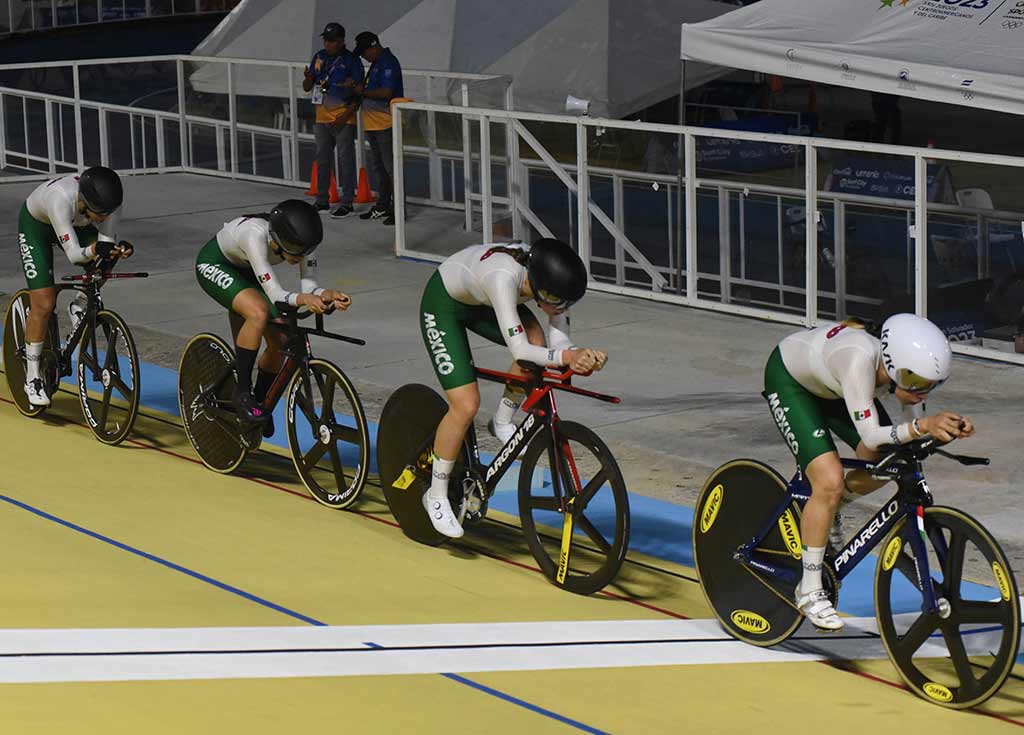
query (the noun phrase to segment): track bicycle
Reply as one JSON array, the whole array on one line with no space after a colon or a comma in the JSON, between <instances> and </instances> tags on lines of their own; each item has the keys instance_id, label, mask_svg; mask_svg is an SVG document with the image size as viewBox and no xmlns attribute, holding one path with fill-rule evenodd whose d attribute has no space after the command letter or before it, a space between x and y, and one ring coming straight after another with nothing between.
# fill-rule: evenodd
<instances>
[{"instance_id":1,"label":"track bicycle","mask_svg":"<svg viewBox=\"0 0 1024 735\"><path fill-rule=\"evenodd\" d=\"M876 463L843 458L844 468L866 470L876 479L895 480L898 490L842 549L827 548L823 573L824 587L835 605L842 580L877 547L881 549L873 581L878 630L890 659L911 691L930 702L956 710L976 706L995 694L1011 672L1017 656L1021 619L1017 586L1007 558L991 534L977 520L954 508L935 505L923 472L923 460L936 453L965 465L987 465L989 460L944 452L936 438L925 437L904 445L882 447L883 458ZM802 575L800 513L812 490L800 470L788 484L772 467L753 460L738 459L719 467L706 482L697 504L693 526L694 561L706 599L724 628L736 638L758 646L778 645L796 631L804 618L794 603L794 591Z\"/></svg>"},{"instance_id":2,"label":"track bicycle","mask_svg":"<svg viewBox=\"0 0 1024 735\"><path fill-rule=\"evenodd\" d=\"M40 374L48 395L55 397L62 377L76 375L80 402L85 419L97 439L105 444L117 445L127 437L137 416L140 397L140 370L137 350L127 323L115 312L105 308L99 291L108 280L149 277L147 272L112 274L116 261L110 260L89 268L82 274L62 277L63 284L55 286L58 297L65 292L80 292L86 296L85 311L64 342L61 338L56 306L48 322L40 364ZM17 409L25 416L32 417L42 414L47 407L32 405L24 391L26 372L25 347L25 327L31 308L30 291L21 288L11 299L4 318L3 355L7 383Z\"/></svg>"},{"instance_id":3,"label":"track bicycle","mask_svg":"<svg viewBox=\"0 0 1024 735\"><path fill-rule=\"evenodd\" d=\"M275 304L283 318L272 326L285 334L284 361L260 406L266 415L271 415L281 397L287 392L285 416L288 445L298 475L315 501L332 508L343 509L357 502L364 488L369 468L369 432L363 407L354 385L337 365L312 355L310 335L363 346L363 340L325 331L323 315L316 315L314 328L299 326L298 322L312 315L282 302ZM257 450L262 442L262 424L244 420L237 415L233 399L237 383L236 363L233 350L225 340L207 332L192 337L181 356L178 378L179 408L189 441L205 465L220 474L235 472L249 452Z\"/></svg>"},{"instance_id":4,"label":"track bicycle","mask_svg":"<svg viewBox=\"0 0 1024 735\"><path fill-rule=\"evenodd\" d=\"M559 390L615 404L619 398L581 389L570 384L573 371L553 372L528 363L518 363L529 370L527 377L479 368L477 376L487 381L519 385L529 394L521 407L525 415L515 432L489 465L482 463L475 430L471 424L451 475L448 497L460 523L470 525L482 521L500 481L525 447L519 466L518 507L522 530L530 549L543 574L557 586L579 594L592 594L610 583L618 573L627 552L630 522L628 497L624 479L607 445L592 431L581 424L560 419L552 392ZM378 433L377 454L382 489L389 508L408 538L429 545L439 545L448 538L434 530L421 499L431 481L433 442L437 426L449 408L445 400L432 388L417 383L400 387L389 398L383 410Z\"/></svg>"}]
</instances>

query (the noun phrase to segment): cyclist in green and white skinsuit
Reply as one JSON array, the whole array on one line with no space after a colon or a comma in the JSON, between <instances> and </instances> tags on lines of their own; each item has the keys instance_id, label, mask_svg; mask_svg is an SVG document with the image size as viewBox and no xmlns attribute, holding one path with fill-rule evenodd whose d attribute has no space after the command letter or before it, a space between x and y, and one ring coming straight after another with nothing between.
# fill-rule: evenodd
<instances>
[{"instance_id":1,"label":"cyclist in green and white skinsuit","mask_svg":"<svg viewBox=\"0 0 1024 735\"><path fill-rule=\"evenodd\" d=\"M601 369L608 359L603 352L575 347L569 337L569 307L586 293L587 272L583 263L569 245L553 239L542 239L529 246L523 244L470 246L449 257L429 280L422 297L420 312L421 332L436 374L448 398L449 410L438 426L435 439L431 486L422 499L436 531L457 539L464 533L451 508L447 494L449 476L465 434L479 409L480 395L467 334L469 330L495 343L509 346L514 360L524 360L544 366L568 365L579 374ZM490 430L504 442L514 433L513 417L523 399L521 390L507 387ZM525 304L533 299L548 317L547 339L537 319ZM509 372L522 375L522 370L514 363Z\"/></svg>"},{"instance_id":2,"label":"cyclist in green and white skinsuit","mask_svg":"<svg viewBox=\"0 0 1024 735\"><path fill-rule=\"evenodd\" d=\"M42 382L39 364L48 323L56 303L53 248L59 245L74 266L88 266L98 259L128 258L133 252L133 246L125 240L115 245L123 192L119 176L111 169L97 166L88 169L80 175L69 175L53 179L38 186L20 208L18 233L20 256L30 296L31 309L25 324L26 377L25 392L31 404L39 406L49 405L50 401ZM85 312L84 295L80 294L68 307L74 328Z\"/></svg>"},{"instance_id":3,"label":"cyclist in green and white skinsuit","mask_svg":"<svg viewBox=\"0 0 1024 735\"><path fill-rule=\"evenodd\" d=\"M266 395L284 360L280 352L284 337L280 331L271 329L271 322L280 316L274 302L285 302L293 306L302 306L319 315L332 306L345 311L351 303L350 297L339 291L321 288L317 281L317 262L311 255L323 239L322 223L316 210L306 202L292 199L282 202L269 213L243 215L227 223L201 250L196 260L196 277L202 289L218 303L227 309L235 342L238 383L234 399L239 416L246 420L264 424L264 437L273 435L272 417L263 413L258 404ZM282 263L299 266L300 292L291 292L281 285L273 267ZM265 339L267 348L260 360L254 396L251 371L256 361L261 339Z\"/></svg>"},{"instance_id":4,"label":"cyclist in green and white skinsuit","mask_svg":"<svg viewBox=\"0 0 1024 735\"><path fill-rule=\"evenodd\" d=\"M796 590L796 605L816 627L838 631L844 625L824 592L821 577L826 543L844 492L864 495L883 485L861 469L845 474L830 431L856 450L857 457L871 462L880 458L878 448L885 444L905 443L929 433L943 442L973 434L974 426L968 418L948 411L924 417L924 399L950 376L952 354L946 337L932 322L911 314L898 314L886 320L879 339L867 333L858 322L851 320L793 334L783 339L770 357L765 369L765 395L775 423L813 489L801 518L803 577ZM886 386L897 397L905 412L902 421L893 425L875 395Z\"/></svg>"}]
</instances>

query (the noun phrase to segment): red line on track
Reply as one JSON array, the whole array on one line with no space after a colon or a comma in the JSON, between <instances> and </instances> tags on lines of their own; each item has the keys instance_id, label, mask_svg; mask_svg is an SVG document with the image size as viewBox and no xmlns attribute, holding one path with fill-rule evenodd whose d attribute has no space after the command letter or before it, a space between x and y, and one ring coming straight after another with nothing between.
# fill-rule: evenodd
<instances>
[{"instance_id":1,"label":"red line on track","mask_svg":"<svg viewBox=\"0 0 1024 735\"><path fill-rule=\"evenodd\" d=\"M678 619L692 619L687 616L652 605L633 598L602 590L598 594L632 604ZM910 692L904 684L842 666L830 661L818 662L836 670L855 675L902 690ZM239 478L310 501L315 502L307 493L301 493L279 485L248 475L235 475ZM521 563L475 546L468 546L476 553L525 570L541 573L539 568ZM129 438L126 441L143 448L151 449L175 458L202 465L200 460L133 439ZM999 714L972 709L967 712L988 717L1009 723L1024 728L1024 722ZM361 511L355 510L349 512L392 527L400 528L398 523ZM82 428L87 428L85 424L71 419L62 419ZM12 400L0 397L0 402L16 405ZM162 419L147 415L149 419L158 420Z\"/></svg>"}]
</instances>

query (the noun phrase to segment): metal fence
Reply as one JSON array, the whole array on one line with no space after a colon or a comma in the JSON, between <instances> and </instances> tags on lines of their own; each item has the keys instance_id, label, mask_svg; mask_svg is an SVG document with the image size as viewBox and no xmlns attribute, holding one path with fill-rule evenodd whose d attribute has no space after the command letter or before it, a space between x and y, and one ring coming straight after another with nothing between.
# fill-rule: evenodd
<instances>
[{"instance_id":1,"label":"metal fence","mask_svg":"<svg viewBox=\"0 0 1024 735\"><path fill-rule=\"evenodd\" d=\"M916 311L933 319L957 341L956 351L1024 364L1024 356L1012 353L1013 310L1024 293L1024 238L1017 204L1024 193L1024 159L749 132L516 112L511 81L507 77L405 70L407 95L416 101L395 106L396 253L439 261L446 243L407 245L406 204L449 209L462 227L486 241L558 236L573 244L588 262L594 289L807 326L848 315L876 318L893 311ZM302 64L188 56L0 66L0 182L39 179L99 163L132 173L182 171L305 187L315 155L311 105L301 89ZM846 160L865 161L886 177L897 164L909 172L900 187L878 182L857 192L829 185ZM931 161L946 165L960 186L955 199L925 196L935 187Z\"/></svg>"},{"instance_id":2,"label":"metal fence","mask_svg":"<svg viewBox=\"0 0 1024 735\"><path fill-rule=\"evenodd\" d=\"M760 133L413 103L399 105L395 123L397 254L437 261L448 255L443 246L409 248L405 232L406 203L422 200L421 148L409 144L407 131L420 116L451 117L476 132L463 137L463 149L443 149L434 155L465 170L463 192L446 188L443 205L465 207L467 228L479 230L482 242L558 236L574 244L589 266L593 289L807 326L855 315L876 320L896 311L913 311L933 319L948 333L957 352L1024 364L1024 355L1012 352L1024 287L1024 213L1014 210L1024 159ZM780 183L769 183L777 171L722 170L719 159L724 140L755 155L762 146L791 157ZM911 173L904 184L880 181L857 193L824 187L846 159L874 162L878 170L854 173L888 176L899 165ZM939 188L932 170L972 183L972 187L945 192L959 203L930 201ZM652 172L648 155L657 139L670 146L673 172ZM987 190L1000 191L1011 206L998 209ZM630 146L646 151L642 162L621 152Z\"/></svg>"},{"instance_id":3,"label":"metal fence","mask_svg":"<svg viewBox=\"0 0 1024 735\"><path fill-rule=\"evenodd\" d=\"M312 129L314 111L301 87L303 64L299 63L173 55L136 58L0 66L0 182L29 180L101 163L129 173L184 171L289 184L308 184L316 149ZM420 99L512 105L512 87L508 77L406 69L406 93ZM361 168L364 150L361 127L356 161Z\"/></svg>"}]
</instances>

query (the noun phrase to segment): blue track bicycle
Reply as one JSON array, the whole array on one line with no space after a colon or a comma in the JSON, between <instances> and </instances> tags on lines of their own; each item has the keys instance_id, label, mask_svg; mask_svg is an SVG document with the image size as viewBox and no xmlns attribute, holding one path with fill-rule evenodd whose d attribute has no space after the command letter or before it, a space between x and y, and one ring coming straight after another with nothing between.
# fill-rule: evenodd
<instances>
[{"instance_id":1,"label":"blue track bicycle","mask_svg":"<svg viewBox=\"0 0 1024 735\"><path fill-rule=\"evenodd\" d=\"M935 453L968 465L987 465L989 460L944 452L939 441L926 437L904 445L883 447L883 458L875 464L853 459L843 459L844 468L868 470L874 478L895 481L898 490L842 549L828 549L823 577L826 590L835 604L842 580L877 547L881 549L873 582L878 630L891 660L910 689L927 701L956 710L976 706L996 693L1012 671L1018 651L1021 616L1017 585L1005 554L984 526L955 508L936 506L923 473L923 461ZM736 638L762 647L785 641L800 627L803 616L794 604L794 590L802 575L800 527L800 512L810 496L810 485L800 472L788 483L772 468L755 460L737 459L718 468L706 482L696 507L693 529L694 560L705 596L724 628Z\"/></svg>"}]
</instances>

